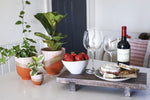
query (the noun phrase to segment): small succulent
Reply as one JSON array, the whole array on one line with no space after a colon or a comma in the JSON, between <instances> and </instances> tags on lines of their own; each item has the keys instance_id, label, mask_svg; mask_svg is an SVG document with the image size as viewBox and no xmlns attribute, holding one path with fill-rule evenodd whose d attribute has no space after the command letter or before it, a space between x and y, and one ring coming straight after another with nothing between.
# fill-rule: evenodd
<instances>
[{"instance_id":1,"label":"small succulent","mask_svg":"<svg viewBox=\"0 0 150 100\"><path fill-rule=\"evenodd\" d=\"M60 33L56 32L56 28L58 24L66 15L62 15L57 12L49 12L47 13L38 13L35 15L35 19L36 17L41 23L44 27L48 34L49 35L42 34L44 33L36 32L35 35L40 37L44 39L43 42L46 43L49 48L53 51L60 50L62 46L64 43L64 42L59 41L67 36L66 35L62 35L62 33Z\"/></svg>"},{"instance_id":2,"label":"small succulent","mask_svg":"<svg viewBox=\"0 0 150 100\"><path fill-rule=\"evenodd\" d=\"M33 63L28 63L28 66L30 70L31 68L30 75L32 76L37 75L39 71L39 68L45 67L44 66L41 62L43 61L44 57L43 55L39 55L38 57L34 56L32 57Z\"/></svg>"}]
</instances>

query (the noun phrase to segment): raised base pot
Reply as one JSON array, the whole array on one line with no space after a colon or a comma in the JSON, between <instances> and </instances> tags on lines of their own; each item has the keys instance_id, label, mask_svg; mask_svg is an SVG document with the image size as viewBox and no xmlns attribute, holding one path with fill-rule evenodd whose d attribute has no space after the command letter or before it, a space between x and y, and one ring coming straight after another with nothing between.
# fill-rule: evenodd
<instances>
[{"instance_id":1,"label":"raised base pot","mask_svg":"<svg viewBox=\"0 0 150 100\"><path fill-rule=\"evenodd\" d=\"M22 79L23 80L30 80L31 79L30 75L30 71L32 71L28 68L27 64L32 62L32 57L23 58L19 58L15 57L16 69L18 74Z\"/></svg>"}]
</instances>

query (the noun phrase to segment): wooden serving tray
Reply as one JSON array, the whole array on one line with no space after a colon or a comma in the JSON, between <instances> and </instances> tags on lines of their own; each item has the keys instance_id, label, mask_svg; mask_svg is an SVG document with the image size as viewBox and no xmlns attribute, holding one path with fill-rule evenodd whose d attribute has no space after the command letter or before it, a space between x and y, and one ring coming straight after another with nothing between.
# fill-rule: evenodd
<instances>
[{"instance_id":1,"label":"wooden serving tray","mask_svg":"<svg viewBox=\"0 0 150 100\"><path fill-rule=\"evenodd\" d=\"M69 82L70 90L72 91L76 91L76 85L82 85L93 86L106 87L119 88L123 88L125 89L124 93L125 91L125 96L130 96L130 89L135 89L144 90L146 89L147 79L147 74L145 73L138 73L138 78L134 78L124 81L120 82L116 82L106 81L99 78L92 74L88 74L84 72L83 73L79 75L71 74L67 70L65 71L56 78L56 81L61 83L65 83L68 84Z\"/></svg>"}]
</instances>

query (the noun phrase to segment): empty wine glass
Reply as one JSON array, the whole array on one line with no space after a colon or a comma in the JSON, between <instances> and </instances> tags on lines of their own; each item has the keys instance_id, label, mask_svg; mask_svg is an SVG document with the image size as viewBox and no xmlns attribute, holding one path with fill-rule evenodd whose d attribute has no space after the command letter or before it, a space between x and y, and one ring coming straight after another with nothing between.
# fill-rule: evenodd
<instances>
[{"instance_id":1,"label":"empty wine glass","mask_svg":"<svg viewBox=\"0 0 150 100\"><path fill-rule=\"evenodd\" d=\"M107 53L110 55L110 60L112 63L113 57L112 59L113 54L112 56L113 52L116 52L117 50L117 45L119 41L119 38L115 37L107 36L108 37L104 37L104 44L103 42L104 46L103 44L104 48L104 49L106 52Z\"/></svg>"},{"instance_id":2,"label":"empty wine glass","mask_svg":"<svg viewBox=\"0 0 150 100\"><path fill-rule=\"evenodd\" d=\"M103 40L103 36L101 32L94 29L90 29L87 31L88 30L84 31L83 42L84 47L91 53L92 63L91 61L92 65L91 63L92 69L88 69L85 71L89 74L93 74L94 70L95 72L93 60L94 60L94 52L101 47Z\"/></svg>"}]
</instances>

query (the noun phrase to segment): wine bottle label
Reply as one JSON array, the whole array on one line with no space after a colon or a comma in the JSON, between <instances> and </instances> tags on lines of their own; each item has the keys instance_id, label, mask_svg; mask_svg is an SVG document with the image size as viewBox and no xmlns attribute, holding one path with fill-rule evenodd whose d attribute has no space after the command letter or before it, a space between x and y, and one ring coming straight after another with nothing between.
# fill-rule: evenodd
<instances>
[{"instance_id":1,"label":"wine bottle label","mask_svg":"<svg viewBox=\"0 0 150 100\"><path fill-rule=\"evenodd\" d=\"M117 49L117 61L122 62L129 62L130 60L130 49Z\"/></svg>"}]
</instances>

